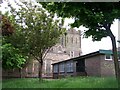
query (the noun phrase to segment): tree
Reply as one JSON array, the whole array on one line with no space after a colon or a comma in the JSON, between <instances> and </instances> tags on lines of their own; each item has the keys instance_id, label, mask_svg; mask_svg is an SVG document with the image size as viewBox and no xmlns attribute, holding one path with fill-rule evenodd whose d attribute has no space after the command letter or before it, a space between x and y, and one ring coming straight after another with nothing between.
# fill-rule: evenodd
<instances>
[{"instance_id":1,"label":"tree","mask_svg":"<svg viewBox=\"0 0 120 90\"><path fill-rule=\"evenodd\" d=\"M25 5L22 5L18 3L15 3L19 6L20 6L19 10L14 10L16 9L12 7L10 3L9 6L11 9L11 15L15 20L14 26L15 30L14 29L14 34L11 35L7 40L7 42L9 42L15 47L19 48L19 49L24 55L28 55L28 56L33 58L37 60L39 63L39 77L41 81L42 75L42 73L43 61L46 55L52 46L56 44L59 40L60 35L62 34L62 29L59 27L58 22L60 21L56 20L53 20L54 15L53 15L50 13L48 13L40 7L35 5L33 5L30 3L22 3Z\"/></svg>"},{"instance_id":2,"label":"tree","mask_svg":"<svg viewBox=\"0 0 120 90\"><path fill-rule=\"evenodd\" d=\"M75 19L75 22L70 26L77 27L78 27L82 25L89 29L85 31L85 37L93 36L92 37L93 41L99 41L104 37L110 36L112 43L113 59L114 59L115 71L116 78L119 80L120 75L120 71L119 67L117 51L116 44L115 36L113 34L110 27L111 27L111 25L115 19L119 19L120 17L120 4L118 3L112 3L108 2L104 3L96 3L98 2L91 3L85 2L87 3L79 2L62 2L56 3L58 2L54 2L50 3L41 3L43 7L47 9L49 11L55 13L59 16L64 18L66 17L70 18L70 17Z\"/></svg>"},{"instance_id":3,"label":"tree","mask_svg":"<svg viewBox=\"0 0 120 90\"><path fill-rule=\"evenodd\" d=\"M3 15L2 16L2 36L8 36L12 34L14 30L13 26L12 25L8 19L8 18Z\"/></svg>"},{"instance_id":4,"label":"tree","mask_svg":"<svg viewBox=\"0 0 120 90\"><path fill-rule=\"evenodd\" d=\"M1 27L2 31L2 37L3 35L1 50L2 48L2 56L3 54L2 59L2 67L5 69L11 69L18 68L22 68L22 66L25 62L26 61L24 56L23 55L19 53L19 49L14 47L11 43L7 43L5 39L8 38L9 38L9 36L13 34L14 29L12 25L12 23L10 23L9 19L4 15L3 14L1 19L2 21L1 25L2 29Z\"/></svg>"},{"instance_id":5,"label":"tree","mask_svg":"<svg viewBox=\"0 0 120 90\"><path fill-rule=\"evenodd\" d=\"M19 49L18 49L14 47L10 44L9 44L5 43L7 44L2 45L2 67L5 69L11 69L18 68L22 68L22 65L25 64L26 60L24 56L23 55L19 53Z\"/></svg>"},{"instance_id":6,"label":"tree","mask_svg":"<svg viewBox=\"0 0 120 90\"><path fill-rule=\"evenodd\" d=\"M2 67L4 70L9 69L13 69L18 68L21 72L21 70L23 66L26 62L26 58L27 60L26 56L24 56L21 52L20 54L20 50L12 45L10 42L7 42L7 38L8 38L14 33L13 30L14 32L14 27L13 26L11 21L10 23L10 20L4 15L2 15L1 22L2 20L1 25L2 29L1 27L2 31L1 29L2 33L2 37L3 35L2 40L2 45L0 47L2 50ZM22 76L21 73L20 76Z\"/></svg>"},{"instance_id":7,"label":"tree","mask_svg":"<svg viewBox=\"0 0 120 90\"><path fill-rule=\"evenodd\" d=\"M25 65L27 61L28 57L22 53L21 52L19 49L10 42L10 40L11 38L14 43L15 39L10 37L13 37L13 35L15 36L14 30L15 30L14 26L12 25L15 24L13 17L12 17L8 15L10 13L6 12L5 14L1 14L1 22L2 20L1 24L2 38L2 45L0 47L2 51L2 68L5 70L15 69L19 69L21 79L22 77L22 72L21 70ZM19 36L15 38L21 37Z\"/></svg>"}]
</instances>

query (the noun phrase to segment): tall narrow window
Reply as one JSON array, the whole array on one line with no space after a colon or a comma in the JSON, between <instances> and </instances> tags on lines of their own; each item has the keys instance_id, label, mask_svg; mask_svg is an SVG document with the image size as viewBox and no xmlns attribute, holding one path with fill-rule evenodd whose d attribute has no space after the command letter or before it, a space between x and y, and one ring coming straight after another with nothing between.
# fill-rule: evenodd
<instances>
[{"instance_id":1,"label":"tall narrow window","mask_svg":"<svg viewBox=\"0 0 120 90\"><path fill-rule=\"evenodd\" d=\"M71 43L73 43L73 37L71 37Z\"/></svg>"},{"instance_id":2,"label":"tall narrow window","mask_svg":"<svg viewBox=\"0 0 120 90\"><path fill-rule=\"evenodd\" d=\"M59 71L62 72L64 72L64 63L61 63L59 67Z\"/></svg>"},{"instance_id":3,"label":"tall narrow window","mask_svg":"<svg viewBox=\"0 0 120 90\"><path fill-rule=\"evenodd\" d=\"M67 62L66 68L67 66L67 72L73 72L73 62L69 61L71 62Z\"/></svg>"},{"instance_id":4,"label":"tall narrow window","mask_svg":"<svg viewBox=\"0 0 120 90\"><path fill-rule=\"evenodd\" d=\"M76 45L77 43L77 37L76 39Z\"/></svg>"},{"instance_id":5,"label":"tall narrow window","mask_svg":"<svg viewBox=\"0 0 120 90\"><path fill-rule=\"evenodd\" d=\"M58 65L54 65L53 67L53 71L54 73L58 73Z\"/></svg>"}]
</instances>

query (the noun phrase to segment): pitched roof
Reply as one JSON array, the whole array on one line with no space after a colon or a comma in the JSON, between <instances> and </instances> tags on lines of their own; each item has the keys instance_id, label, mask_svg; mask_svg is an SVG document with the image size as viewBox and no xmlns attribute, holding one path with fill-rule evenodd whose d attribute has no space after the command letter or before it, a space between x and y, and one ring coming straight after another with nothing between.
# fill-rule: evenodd
<instances>
[{"instance_id":1,"label":"pitched roof","mask_svg":"<svg viewBox=\"0 0 120 90\"><path fill-rule=\"evenodd\" d=\"M69 55L68 55L61 53L47 53L47 56L44 58L47 59L54 61L60 61L66 59L70 59Z\"/></svg>"}]
</instances>

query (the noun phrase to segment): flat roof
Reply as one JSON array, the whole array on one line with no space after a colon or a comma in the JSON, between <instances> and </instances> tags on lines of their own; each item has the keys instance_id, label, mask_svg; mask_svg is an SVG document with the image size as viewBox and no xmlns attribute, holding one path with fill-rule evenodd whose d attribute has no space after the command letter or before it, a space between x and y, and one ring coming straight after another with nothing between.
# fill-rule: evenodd
<instances>
[{"instance_id":1,"label":"flat roof","mask_svg":"<svg viewBox=\"0 0 120 90\"><path fill-rule=\"evenodd\" d=\"M94 52L84 55L78 57L72 58L62 61L57 62L52 64L52 65L64 62L68 61L73 60L83 59L91 57L98 55L100 55L111 54L112 56L112 51L110 50L104 50L100 49L99 51ZM120 52L119 53L120 55Z\"/></svg>"}]
</instances>

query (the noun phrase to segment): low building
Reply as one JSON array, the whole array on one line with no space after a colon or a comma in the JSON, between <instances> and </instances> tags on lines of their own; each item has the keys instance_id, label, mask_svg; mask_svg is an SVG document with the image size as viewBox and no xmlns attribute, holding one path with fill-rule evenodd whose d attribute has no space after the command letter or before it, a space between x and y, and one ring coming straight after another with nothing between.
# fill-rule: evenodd
<instances>
[{"instance_id":1,"label":"low building","mask_svg":"<svg viewBox=\"0 0 120 90\"><path fill-rule=\"evenodd\" d=\"M78 75L87 76L85 75L90 76L115 76L114 63L114 61L112 59L112 51L110 50L100 50L98 51L84 55L74 58L73 58L66 60L62 61L52 64L53 66L53 78L58 78L68 76L80 76ZM119 53L119 62L120 60L120 51ZM120 61L119 64L120 66Z\"/></svg>"}]
</instances>

